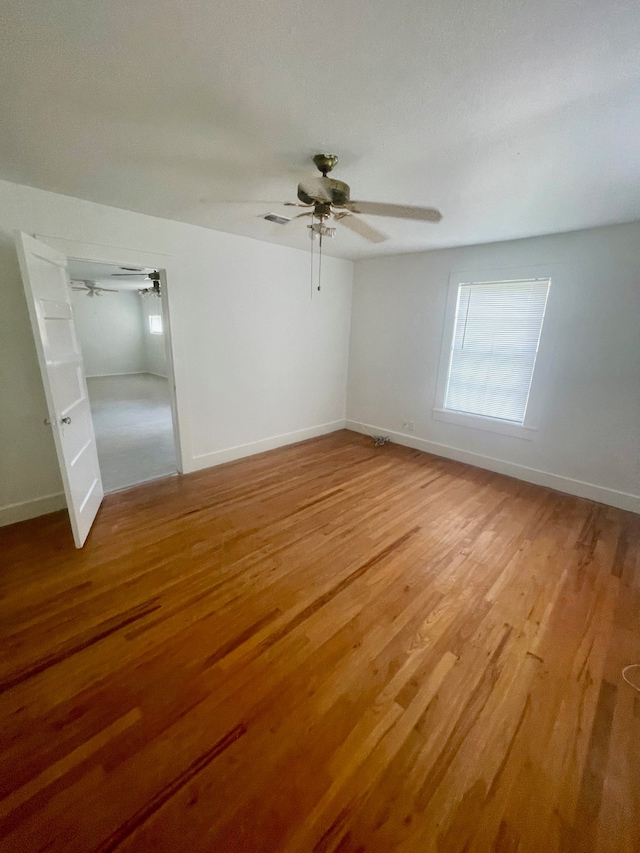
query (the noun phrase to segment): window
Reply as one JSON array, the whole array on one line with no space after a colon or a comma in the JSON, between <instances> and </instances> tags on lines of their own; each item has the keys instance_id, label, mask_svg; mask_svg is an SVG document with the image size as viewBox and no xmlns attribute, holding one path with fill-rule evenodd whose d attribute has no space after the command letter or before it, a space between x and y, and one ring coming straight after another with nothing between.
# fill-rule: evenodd
<instances>
[{"instance_id":1,"label":"window","mask_svg":"<svg viewBox=\"0 0 640 853\"><path fill-rule=\"evenodd\" d=\"M464 423L470 417L489 419L519 428L524 427L532 381L550 282L548 277L504 281L458 282L454 321L450 333L446 380L438 413L461 417L456 422Z\"/></svg>"},{"instance_id":2,"label":"window","mask_svg":"<svg viewBox=\"0 0 640 853\"><path fill-rule=\"evenodd\" d=\"M148 316L149 324L149 330L151 334L158 335L162 335L163 331L162 316L158 314L153 314Z\"/></svg>"}]
</instances>

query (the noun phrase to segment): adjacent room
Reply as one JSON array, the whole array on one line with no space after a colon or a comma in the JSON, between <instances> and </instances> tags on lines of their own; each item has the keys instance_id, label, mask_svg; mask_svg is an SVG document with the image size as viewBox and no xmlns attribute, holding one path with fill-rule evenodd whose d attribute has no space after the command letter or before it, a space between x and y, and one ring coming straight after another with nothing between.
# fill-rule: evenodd
<instances>
[{"instance_id":1,"label":"adjacent room","mask_svg":"<svg viewBox=\"0 0 640 853\"><path fill-rule=\"evenodd\" d=\"M0 655L0 853L639 853L640 843L640 3L594 0L301 2L4 0L0 37Z\"/></svg>"},{"instance_id":2,"label":"adjacent room","mask_svg":"<svg viewBox=\"0 0 640 853\"><path fill-rule=\"evenodd\" d=\"M74 320L83 359L100 469L105 493L177 473L168 360L160 283L148 277L159 275L157 271L71 260L69 264Z\"/></svg>"}]
</instances>

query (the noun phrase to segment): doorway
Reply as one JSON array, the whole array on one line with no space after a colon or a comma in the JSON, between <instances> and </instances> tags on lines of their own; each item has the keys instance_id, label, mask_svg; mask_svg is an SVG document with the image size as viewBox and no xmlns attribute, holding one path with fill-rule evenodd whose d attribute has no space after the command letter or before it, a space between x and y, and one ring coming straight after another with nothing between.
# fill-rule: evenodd
<instances>
[{"instance_id":1,"label":"doorway","mask_svg":"<svg viewBox=\"0 0 640 853\"><path fill-rule=\"evenodd\" d=\"M179 454L174 426L173 376L169 340L169 327L163 290L167 286L160 270L147 267L119 265L69 258L68 267L71 284L74 321L83 360L102 480L105 492L111 492L178 473Z\"/></svg>"}]
</instances>

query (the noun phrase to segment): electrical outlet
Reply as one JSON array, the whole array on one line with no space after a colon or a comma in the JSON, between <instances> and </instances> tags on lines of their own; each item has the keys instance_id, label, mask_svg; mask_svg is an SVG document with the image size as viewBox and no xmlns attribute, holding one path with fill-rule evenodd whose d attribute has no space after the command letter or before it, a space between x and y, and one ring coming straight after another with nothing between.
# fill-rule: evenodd
<instances>
[{"instance_id":1,"label":"electrical outlet","mask_svg":"<svg viewBox=\"0 0 640 853\"><path fill-rule=\"evenodd\" d=\"M403 421L402 424L402 428L404 431L413 432L414 430L414 422L412 421Z\"/></svg>"}]
</instances>

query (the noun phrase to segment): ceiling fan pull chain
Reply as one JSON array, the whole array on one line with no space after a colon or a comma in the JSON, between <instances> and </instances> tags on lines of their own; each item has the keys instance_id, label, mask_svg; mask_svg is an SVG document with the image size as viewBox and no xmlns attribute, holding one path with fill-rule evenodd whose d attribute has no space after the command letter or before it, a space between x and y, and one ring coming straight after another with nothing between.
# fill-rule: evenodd
<instances>
[{"instance_id":1,"label":"ceiling fan pull chain","mask_svg":"<svg viewBox=\"0 0 640 853\"><path fill-rule=\"evenodd\" d=\"M310 293L310 298L313 299L313 291L314 287L313 280L313 265L314 249L313 251L314 243L314 239L313 226L314 218L312 214L311 225L311 230L310 234L311 238L311 252L310 257L311 257L310 280L310 286L311 284Z\"/></svg>"},{"instance_id":2,"label":"ceiling fan pull chain","mask_svg":"<svg viewBox=\"0 0 640 853\"><path fill-rule=\"evenodd\" d=\"M321 289L321 278L322 256L322 245L323 235L321 229L319 237L319 264L318 283L317 290L320 291ZM322 227L322 221L321 224Z\"/></svg>"}]
</instances>

